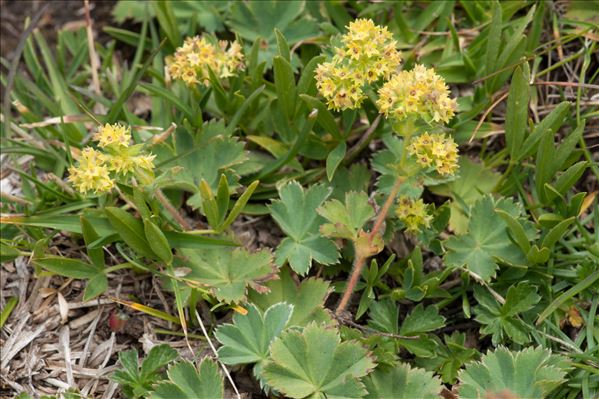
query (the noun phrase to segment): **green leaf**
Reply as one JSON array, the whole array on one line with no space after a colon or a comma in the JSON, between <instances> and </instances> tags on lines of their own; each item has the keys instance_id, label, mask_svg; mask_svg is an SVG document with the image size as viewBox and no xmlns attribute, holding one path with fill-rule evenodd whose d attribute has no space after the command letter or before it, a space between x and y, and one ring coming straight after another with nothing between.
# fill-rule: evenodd
<instances>
[{"instance_id":1,"label":"green leaf","mask_svg":"<svg viewBox=\"0 0 599 399\"><path fill-rule=\"evenodd\" d=\"M495 211L506 223L511 233L514 240L520 248L524 253L528 253L531 247L529 240L523 227L518 220L508 213L500 209L496 209Z\"/></svg>"},{"instance_id":2,"label":"green leaf","mask_svg":"<svg viewBox=\"0 0 599 399\"><path fill-rule=\"evenodd\" d=\"M262 250L252 253L242 248L232 249L213 249L199 250L183 249L178 251L185 259L183 265L190 268L191 272L185 276L185 280L192 285L208 286L219 301L240 303L246 299L246 291L249 286L261 292L268 290L261 284L275 277L276 269L272 262L272 254L267 250Z\"/></svg>"},{"instance_id":3,"label":"green leaf","mask_svg":"<svg viewBox=\"0 0 599 399\"><path fill-rule=\"evenodd\" d=\"M305 94L300 94L300 97L306 104L310 109L318 109L318 114L316 122L328 133L332 135L334 139L341 141L344 140L340 132L337 124L333 115L326 106L318 99Z\"/></svg>"},{"instance_id":4,"label":"green leaf","mask_svg":"<svg viewBox=\"0 0 599 399\"><path fill-rule=\"evenodd\" d=\"M120 384L123 391L128 397L138 398L141 397L147 397L152 389L153 384L163 379L162 368L178 357L178 352L166 344L154 346L143 361L140 369L139 365L138 354L136 349L120 352L119 359L122 368L118 370L112 375L112 379Z\"/></svg>"},{"instance_id":5,"label":"green leaf","mask_svg":"<svg viewBox=\"0 0 599 399\"><path fill-rule=\"evenodd\" d=\"M562 102L555 107L541 122L537 124L530 135L525 140L515 160L517 161L530 155L535 152L537 146L542 137L546 135L553 137L555 133L562 125L569 113L571 104L568 102Z\"/></svg>"},{"instance_id":6,"label":"green leaf","mask_svg":"<svg viewBox=\"0 0 599 399\"><path fill-rule=\"evenodd\" d=\"M476 320L483 325L480 330L483 335L492 335L492 341L494 345L501 343L507 337L519 344L524 344L530 341L529 330L522 320L516 317L516 316L529 310L539 302L541 298L537 293L537 287L524 282L509 287L504 305L500 305L493 296L484 289L479 287L475 288L474 295L477 300L478 304L474 309L476 314Z\"/></svg>"},{"instance_id":7,"label":"green leaf","mask_svg":"<svg viewBox=\"0 0 599 399\"><path fill-rule=\"evenodd\" d=\"M223 230L232 224L239 215L243 210L250 198L253 193L258 186L260 182L256 180L248 186L246 190L243 193L237 200L229 213L224 221L221 225L219 230Z\"/></svg>"},{"instance_id":8,"label":"green leaf","mask_svg":"<svg viewBox=\"0 0 599 399\"><path fill-rule=\"evenodd\" d=\"M285 303L278 303L268 308L264 313L251 303L248 307L248 313L244 315L235 312L233 319L233 324L222 324L215 332L215 337L222 345L218 351L219 358L223 363L232 365L256 363L253 374L259 378L263 363L269 358L269 350L271 342L280 335L290 319L294 307Z\"/></svg>"},{"instance_id":9,"label":"green leaf","mask_svg":"<svg viewBox=\"0 0 599 399\"><path fill-rule=\"evenodd\" d=\"M450 203L451 214L449 224L452 230L459 234L464 234L467 230L469 216L464 212L463 205L470 206L487 193L491 193L496 185L501 180L501 175L484 165L471 160L466 157L462 157L459 162L459 176L451 182L436 186L429 187L431 191L436 194L451 197L455 200Z\"/></svg>"},{"instance_id":10,"label":"green leaf","mask_svg":"<svg viewBox=\"0 0 599 399\"><path fill-rule=\"evenodd\" d=\"M231 119L224 132L224 135L228 137L232 135L239 122L241 118L249 108L265 89L265 85L261 85L261 86L255 89L245 100L237 109L235 113Z\"/></svg>"},{"instance_id":11,"label":"green leaf","mask_svg":"<svg viewBox=\"0 0 599 399\"><path fill-rule=\"evenodd\" d=\"M444 335L445 346L439 342L435 349L435 356L426 358L420 358L416 359L416 364L429 370L433 369L437 371L445 383L455 384L458 373L464 364L478 357L479 353L477 349L469 348L466 343L466 333L459 333L454 331L450 336Z\"/></svg>"},{"instance_id":12,"label":"green leaf","mask_svg":"<svg viewBox=\"0 0 599 399\"><path fill-rule=\"evenodd\" d=\"M437 308L432 305L424 308L423 304L418 304L404 320L399 331L400 334L408 336L412 335L416 335L436 330L445 326L445 318L439 314Z\"/></svg>"},{"instance_id":13,"label":"green leaf","mask_svg":"<svg viewBox=\"0 0 599 399\"><path fill-rule=\"evenodd\" d=\"M512 242L505 222L495 211L496 206L491 197L487 196L476 202L472 208L468 229L468 233L458 236L450 237L444 244L447 250L445 260L447 267L458 268L464 266L467 270L484 281L490 281L498 268L498 261L514 265L521 265L525 262L523 254L519 247Z\"/></svg>"},{"instance_id":14,"label":"green leaf","mask_svg":"<svg viewBox=\"0 0 599 399\"><path fill-rule=\"evenodd\" d=\"M328 328L311 323L301 332L289 329L282 333L271 345L271 360L266 363L262 374L268 385L290 398L321 397L334 397L357 398L363 397L366 393L360 378L368 374L375 365L365 348L354 342L342 342L336 329Z\"/></svg>"},{"instance_id":15,"label":"green leaf","mask_svg":"<svg viewBox=\"0 0 599 399\"><path fill-rule=\"evenodd\" d=\"M294 115L295 111L296 95L295 80L292 68L288 61L279 56L275 56L273 62L274 72L275 88L280 109L282 110L288 121L291 121Z\"/></svg>"},{"instance_id":16,"label":"green leaf","mask_svg":"<svg viewBox=\"0 0 599 399\"><path fill-rule=\"evenodd\" d=\"M187 117L189 121L194 121L194 114L187 104L183 101L172 91L156 85L142 82L138 84L138 87L142 88L148 91L150 95L166 100L173 105L179 110Z\"/></svg>"},{"instance_id":17,"label":"green leaf","mask_svg":"<svg viewBox=\"0 0 599 399\"><path fill-rule=\"evenodd\" d=\"M274 31L276 39L276 40L280 58L281 57L288 62L291 62L291 55L289 45L286 40L285 38L279 29L275 28Z\"/></svg>"},{"instance_id":18,"label":"green leaf","mask_svg":"<svg viewBox=\"0 0 599 399\"><path fill-rule=\"evenodd\" d=\"M516 159L517 155L520 151L525 138L528 115L528 104L530 96L530 88L528 80L528 74L523 71L521 67L517 67L513 75L507 102L507 106L505 128L506 145L512 159Z\"/></svg>"},{"instance_id":19,"label":"green leaf","mask_svg":"<svg viewBox=\"0 0 599 399\"><path fill-rule=\"evenodd\" d=\"M587 161L581 161L571 166L558 177L555 182L555 188L561 195L565 195L574 185L581 178L587 167ZM553 197L547 193L550 201Z\"/></svg>"},{"instance_id":20,"label":"green leaf","mask_svg":"<svg viewBox=\"0 0 599 399\"><path fill-rule=\"evenodd\" d=\"M434 399L438 398L443 387L441 381L430 372L416 368L412 368L407 364L402 363L391 369L377 369L363 380L369 394L364 398L371 399Z\"/></svg>"},{"instance_id":21,"label":"green leaf","mask_svg":"<svg viewBox=\"0 0 599 399\"><path fill-rule=\"evenodd\" d=\"M562 221L552 228L547 234L544 238L542 242L542 246L551 250L553 249L553 247L558 240L563 237L563 235L572 222L577 218L572 217Z\"/></svg>"},{"instance_id":22,"label":"green leaf","mask_svg":"<svg viewBox=\"0 0 599 399\"><path fill-rule=\"evenodd\" d=\"M502 18L501 7L497 1L493 1L492 18L490 24L489 32L487 40L486 53L486 66L485 71L486 75L492 74L497 68L496 62L501 44L502 22Z\"/></svg>"},{"instance_id":23,"label":"green leaf","mask_svg":"<svg viewBox=\"0 0 599 399\"><path fill-rule=\"evenodd\" d=\"M326 202L316 211L322 216L327 219L330 223L323 224L320 228L321 233L327 237L342 238L355 241L358 237L358 233L363 230L365 225L374 215L374 210L368 199L368 195L363 192L358 193L352 191L345 194L345 204L335 199Z\"/></svg>"},{"instance_id":24,"label":"green leaf","mask_svg":"<svg viewBox=\"0 0 599 399\"><path fill-rule=\"evenodd\" d=\"M90 259L95 266L99 268L104 268L105 264L104 257L103 248L90 248L91 243L92 243L100 238L99 236L90 222L84 215L80 216L81 225L81 229L87 249L87 253Z\"/></svg>"},{"instance_id":25,"label":"green leaf","mask_svg":"<svg viewBox=\"0 0 599 399\"><path fill-rule=\"evenodd\" d=\"M173 149L164 147L165 157L170 157L162 162L162 166L171 168L162 178L166 179L165 186L172 185L176 187L180 181L195 192L203 178L213 191L217 190L219 180L222 174L231 174L232 169L247 160L247 155L244 151L244 144L233 138L223 135L224 124L221 120L219 122L204 123L202 139L195 141L188 132L178 129L176 135L177 147ZM193 202L194 196L189 201L190 205L198 208L200 204L198 193L197 202Z\"/></svg>"},{"instance_id":26,"label":"green leaf","mask_svg":"<svg viewBox=\"0 0 599 399\"><path fill-rule=\"evenodd\" d=\"M105 292L108 288L108 280L106 275L102 270L89 279L85 288L83 296L83 302L85 302L95 298Z\"/></svg>"},{"instance_id":27,"label":"green leaf","mask_svg":"<svg viewBox=\"0 0 599 399\"><path fill-rule=\"evenodd\" d=\"M279 189L280 200L272 202L269 207L272 217L288 236L280 244L276 252L276 262L280 265L287 261L298 274L303 275L307 273L311 266L313 260L325 265L334 263L337 259L338 253L335 244L330 240L321 236L318 229L323 220L315 210L325 201L331 192L323 185L314 185L305 190L294 180Z\"/></svg>"},{"instance_id":28,"label":"green leaf","mask_svg":"<svg viewBox=\"0 0 599 399\"><path fill-rule=\"evenodd\" d=\"M368 326L382 332L394 334L399 334L399 307L395 302L389 299L372 302L370 306Z\"/></svg>"},{"instance_id":29,"label":"green leaf","mask_svg":"<svg viewBox=\"0 0 599 399\"><path fill-rule=\"evenodd\" d=\"M152 3L154 10L156 16L158 20L160 26L174 48L178 47L181 43L181 34L178 28L173 11L173 3L167 2L162 2L154 2Z\"/></svg>"},{"instance_id":30,"label":"green leaf","mask_svg":"<svg viewBox=\"0 0 599 399\"><path fill-rule=\"evenodd\" d=\"M143 223L145 235L148 243L151 243L153 252L164 262L168 265L172 263L173 257L172 253L171 248L164 234L160 228L154 223L148 219L144 219Z\"/></svg>"},{"instance_id":31,"label":"green leaf","mask_svg":"<svg viewBox=\"0 0 599 399\"><path fill-rule=\"evenodd\" d=\"M4 325L6 321L10 316L15 307L18 303L18 298L16 297L10 297L8 298L7 298L4 306L0 312L0 327L1 329Z\"/></svg>"},{"instance_id":32,"label":"green leaf","mask_svg":"<svg viewBox=\"0 0 599 399\"><path fill-rule=\"evenodd\" d=\"M345 142L342 142L334 148L328 155L326 161L326 171L328 180L331 181L334 176L336 170L345 156L346 152L346 146Z\"/></svg>"},{"instance_id":33,"label":"green leaf","mask_svg":"<svg viewBox=\"0 0 599 399\"><path fill-rule=\"evenodd\" d=\"M79 260L56 256L45 256L47 257L34 258L32 263L49 271L66 277L80 279L92 278L99 272L103 271L92 265L83 262Z\"/></svg>"},{"instance_id":34,"label":"green leaf","mask_svg":"<svg viewBox=\"0 0 599 399\"><path fill-rule=\"evenodd\" d=\"M0 262L5 263L3 262L8 262L15 259L19 256L20 256L20 251L17 249L11 246L5 245L4 243L0 243Z\"/></svg>"},{"instance_id":35,"label":"green leaf","mask_svg":"<svg viewBox=\"0 0 599 399\"><path fill-rule=\"evenodd\" d=\"M111 225L118 233L125 243L142 256L153 258L156 256L152 250L150 245L146 239L143 224L142 222L124 210L116 207L106 207L105 212Z\"/></svg>"},{"instance_id":36,"label":"green leaf","mask_svg":"<svg viewBox=\"0 0 599 399\"><path fill-rule=\"evenodd\" d=\"M310 91L315 87L315 83L314 72L318 65L326 60L326 55L319 55L321 56L312 57L302 70L300 78L297 84L297 93L299 93L301 99L301 94L306 94Z\"/></svg>"},{"instance_id":37,"label":"green leaf","mask_svg":"<svg viewBox=\"0 0 599 399\"><path fill-rule=\"evenodd\" d=\"M213 361L208 358L204 358L200 364L199 369L196 369L193 364L187 361L183 361L175 364L167 371L169 382L158 384L155 391L149 396L153 399L211 399L224 397L224 388L223 379L218 369L218 365Z\"/></svg>"},{"instance_id":38,"label":"green leaf","mask_svg":"<svg viewBox=\"0 0 599 399\"><path fill-rule=\"evenodd\" d=\"M324 307L325 300L331 291L329 282L318 278L311 278L303 279L298 285L294 280L288 267L283 267L279 273L279 279L270 281L265 284L269 291L268 293L262 294L252 290L249 294L249 301L259 307L262 311L266 311L269 307L280 302L285 302L293 306L293 312L291 318L288 323L289 326L305 326L313 321L320 323L331 323L331 319L329 314Z\"/></svg>"},{"instance_id":39,"label":"green leaf","mask_svg":"<svg viewBox=\"0 0 599 399\"><path fill-rule=\"evenodd\" d=\"M471 362L459 375L459 397L466 399L475 399L500 395L512 397L541 399L546 397L552 391L566 381L566 360L560 356L552 354L548 349L540 348L527 348L521 351L513 352L501 346L493 352L489 352L483 356L480 362Z\"/></svg>"},{"instance_id":40,"label":"green leaf","mask_svg":"<svg viewBox=\"0 0 599 399\"><path fill-rule=\"evenodd\" d=\"M219 206L218 205L215 197L209 185L206 180L202 179L199 185L199 193L201 197L201 204L202 212L206 217L210 226L214 229L218 228L221 221L220 218Z\"/></svg>"},{"instance_id":41,"label":"green leaf","mask_svg":"<svg viewBox=\"0 0 599 399\"><path fill-rule=\"evenodd\" d=\"M167 344L153 346L152 348L143 362L140 372L140 379L145 380L150 379L158 370L177 358L178 356L178 352Z\"/></svg>"},{"instance_id":42,"label":"green leaf","mask_svg":"<svg viewBox=\"0 0 599 399\"><path fill-rule=\"evenodd\" d=\"M305 13L305 1L283 2L265 1L261 2L232 2L230 8L229 17L226 23L229 28L251 44L260 38L262 42L258 63L265 61L270 65L273 56L278 52L278 48L275 33L275 28L280 31L288 44L292 46L297 42L319 35L318 23Z\"/></svg>"},{"instance_id":43,"label":"green leaf","mask_svg":"<svg viewBox=\"0 0 599 399\"><path fill-rule=\"evenodd\" d=\"M567 301L572 298L576 295L582 292L587 288L593 285L599 278L599 270L595 270L594 272L583 279L553 300L550 304L539 316L535 324L538 325L542 323L545 319Z\"/></svg>"}]
</instances>

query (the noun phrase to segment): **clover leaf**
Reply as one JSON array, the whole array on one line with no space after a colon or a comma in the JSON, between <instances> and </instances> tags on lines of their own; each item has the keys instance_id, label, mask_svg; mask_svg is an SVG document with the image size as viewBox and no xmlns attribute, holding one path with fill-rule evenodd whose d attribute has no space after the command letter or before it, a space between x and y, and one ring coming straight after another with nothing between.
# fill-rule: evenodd
<instances>
[{"instance_id":1,"label":"clover leaf","mask_svg":"<svg viewBox=\"0 0 599 399\"><path fill-rule=\"evenodd\" d=\"M444 243L447 250L445 260L447 267L456 268L464 266L467 270L482 280L488 282L494 277L498 268L498 261L514 265L523 265L525 261L524 255L518 246L512 241L506 224L502 218L495 212L495 208L501 208L510 213L516 212L511 202L502 201L495 204L491 196L486 196L475 203L471 210L470 220L468 228L468 233L450 238Z\"/></svg>"},{"instance_id":2,"label":"clover leaf","mask_svg":"<svg viewBox=\"0 0 599 399\"><path fill-rule=\"evenodd\" d=\"M181 249L180 253L186 261L185 265L191 270L189 274L185 276L185 281L192 285L208 286L219 300L229 303L234 302L240 302L246 299L246 292L248 286L262 292L269 290L261 284L275 277L276 269L272 262L272 253L267 250L261 250L253 253L241 248L233 249L220 249Z\"/></svg>"},{"instance_id":3,"label":"clover leaf","mask_svg":"<svg viewBox=\"0 0 599 399\"><path fill-rule=\"evenodd\" d=\"M319 398L361 398L367 393L359 379L367 374L375 365L365 348L354 342L341 342L338 330L311 323L302 332L291 329L287 330L274 340L271 347L271 360L264 365L263 376L267 383L278 391L291 398L303 398L308 397Z\"/></svg>"},{"instance_id":4,"label":"clover leaf","mask_svg":"<svg viewBox=\"0 0 599 399\"><path fill-rule=\"evenodd\" d=\"M325 265L334 263L338 257L337 248L333 242L320 234L319 227L324 220L315 210L324 202L330 193L329 189L322 185L314 185L304 191L299 183L293 181L288 183L279 189L280 200L274 201L269 207L273 218L288 236L280 242L276 252L276 262L282 266L287 260L294 271L301 275L305 275L311 266L313 260Z\"/></svg>"}]
</instances>

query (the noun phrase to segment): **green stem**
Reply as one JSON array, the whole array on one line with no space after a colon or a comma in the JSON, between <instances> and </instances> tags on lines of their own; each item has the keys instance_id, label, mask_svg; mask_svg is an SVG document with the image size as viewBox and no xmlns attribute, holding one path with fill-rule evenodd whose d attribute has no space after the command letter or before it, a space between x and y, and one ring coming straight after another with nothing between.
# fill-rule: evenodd
<instances>
[{"instance_id":1,"label":"green stem","mask_svg":"<svg viewBox=\"0 0 599 399\"><path fill-rule=\"evenodd\" d=\"M130 268L133 266L131 264L127 262L128 263L123 263L109 267L104 270L105 275L106 274L114 272L118 270Z\"/></svg>"}]
</instances>

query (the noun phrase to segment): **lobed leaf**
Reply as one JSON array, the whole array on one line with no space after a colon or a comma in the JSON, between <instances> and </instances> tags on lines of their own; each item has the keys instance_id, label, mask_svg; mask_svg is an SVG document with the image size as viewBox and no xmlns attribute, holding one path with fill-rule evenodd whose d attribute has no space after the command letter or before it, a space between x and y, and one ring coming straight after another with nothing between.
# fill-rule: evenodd
<instances>
[{"instance_id":1,"label":"lobed leaf","mask_svg":"<svg viewBox=\"0 0 599 399\"><path fill-rule=\"evenodd\" d=\"M319 397L336 398L361 398L367 393L359 379L367 374L375 365L366 350L358 344L353 342L341 342L339 334L335 329L328 328L311 323L301 332L293 330L287 330L273 341L271 348L271 359L266 363L262 374L267 383L278 391L291 398Z\"/></svg>"}]
</instances>

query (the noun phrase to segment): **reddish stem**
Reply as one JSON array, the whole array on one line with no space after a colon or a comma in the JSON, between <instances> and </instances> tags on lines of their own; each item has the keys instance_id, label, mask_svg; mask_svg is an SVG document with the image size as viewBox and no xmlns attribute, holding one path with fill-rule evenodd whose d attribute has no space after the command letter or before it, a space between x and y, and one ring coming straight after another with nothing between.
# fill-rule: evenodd
<instances>
[{"instance_id":1,"label":"reddish stem","mask_svg":"<svg viewBox=\"0 0 599 399\"><path fill-rule=\"evenodd\" d=\"M354 290L360 278L362 270L369 257L356 254L356 256L350 277L343 295L336 309L335 313L338 317L346 310ZM393 203L399 191L403 178L398 177L394 184L388 197L376 218L374 225L368 236L368 242L370 246L377 235L383 224L391 206Z\"/></svg>"}]
</instances>

